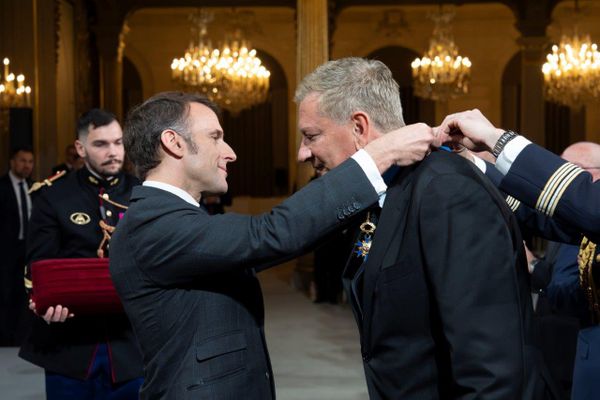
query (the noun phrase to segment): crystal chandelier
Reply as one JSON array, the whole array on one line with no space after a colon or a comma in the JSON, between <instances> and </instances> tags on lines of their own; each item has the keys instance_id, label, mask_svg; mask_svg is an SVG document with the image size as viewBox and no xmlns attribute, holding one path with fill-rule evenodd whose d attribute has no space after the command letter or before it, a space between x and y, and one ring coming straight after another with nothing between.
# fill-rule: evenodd
<instances>
[{"instance_id":1,"label":"crystal chandelier","mask_svg":"<svg viewBox=\"0 0 600 400\"><path fill-rule=\"evenodd\" d=\"M432 38L430 40L429 48L422 58L417 58L411 63L415 91L416 95L423 98L439 101L446 101L459 95L468 93L471 63L468 57L459 56L458 48L454 42L452 35L450 23L455 14L441 11L432 15L435 25Z\"/></svg>"},{"instance_id":2,"label":"crystal chandelier","mask_svg":"<svg viewBox=\"0 0 600 400\"><path fill-rule=\"evenodd\" d=\"M552 53L547 55L547 62L543 64L542 71L544 75L545 87L545 96L548 100L577 109L590 100L600 96L600 55L597 44L591 42L589 35L580 36L576 34L572 37L563 36L559 45L552 45Z\"/></svg>"},{"instance_id":3,"label":"crystal chandelier","mask_svg":"<svg viewBox=\"0 0 600 400\"><path fill-rule=\"evenodd\" d=\"M202 10L198 16L191 17L197 26L198 32L198 43L191 42L184 56L178 59L174 59L171 64L172 78L181 85L184 90L200 92L223 108L235 115L243 110L266 101L269 87L270 72L261 64L261 60L256 55L256 50L251 48L250 44L242 38L241 29L236 29L234 34L225 38L223 45L219 48L212 48L210 41L206 39L208 22L212 21L212 15Z\"/></svg>"},{"instance_id":4,"label":"crystal chandelier","mask_svg":"<svg viewBox=\"0 0 600 400\"><path fill-rule=\"evenodd\" d=\"M29 86L25 86L25 78L23 74L15 75L9 71L10 60L7 58L3 58L4 72L4 77L2 83L0 83L0 108L25 107L30 107L30 97L31 89Z\"/></svg>"}]
</instances>

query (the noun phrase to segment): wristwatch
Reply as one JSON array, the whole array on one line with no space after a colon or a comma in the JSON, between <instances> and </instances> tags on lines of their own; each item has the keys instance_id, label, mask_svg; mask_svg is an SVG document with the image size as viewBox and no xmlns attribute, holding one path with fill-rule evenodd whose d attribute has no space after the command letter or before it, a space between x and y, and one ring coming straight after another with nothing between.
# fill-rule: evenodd
<instances>
[{"instance_id":1,"label":"wristwatch","mask_svg":"<svg viewBox=\"0 0 600 400\"><path fill-rule=\"evenodd\" d=\"M519 135L513 131L509 130L506 130L500 137L497 141L492 151L493 155L496 159L503 150L507 143L508 143L513 139Z\"/></svg>"}]
</instances>

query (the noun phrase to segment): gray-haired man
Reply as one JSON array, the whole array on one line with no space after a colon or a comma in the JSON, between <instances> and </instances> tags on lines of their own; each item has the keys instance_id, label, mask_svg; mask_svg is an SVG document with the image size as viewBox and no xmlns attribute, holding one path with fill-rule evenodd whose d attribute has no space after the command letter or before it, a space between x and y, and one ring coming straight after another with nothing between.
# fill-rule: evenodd
<instances>
[{"instance_id":1,"label":"gray-haired man","mask_svg":"<svg viewBox=\"0 0 600 400\"><path fill-rule=\"evenodd\" d=\"M539 351L533 346L531 300L529 294L527 267L518 227L511 212L498 192L470 163L450 152L436 151L419 163L387 172L388 191L380 206L366 212L353 255L343 274L344 285L360 330L361 347L369 394L372 399L537 399L545 396L546 389L537 365ZM304 137L298 155L300 161L310 162L318 174L322 175L338 166L354 152L404 125L398 87L387 67L378 61L355 58L346 58L323 64L301 82L295 95L299 106L299 129Z\"/></svg>"}]
</instances>

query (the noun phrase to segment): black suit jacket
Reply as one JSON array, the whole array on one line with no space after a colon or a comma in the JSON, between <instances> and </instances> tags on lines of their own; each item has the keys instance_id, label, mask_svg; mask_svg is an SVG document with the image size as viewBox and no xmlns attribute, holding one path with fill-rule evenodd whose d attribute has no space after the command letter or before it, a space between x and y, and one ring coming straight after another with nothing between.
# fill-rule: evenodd
<instances>
[{"instance_id":1,"label":"black suit jacket","mask_svg":"<svg viewBox=\"0 0 600 400\"><path fill-rule=\"evenodd\" d=\"M2 256L0 258L0 303L4 305L15 306L14 300L17 293L24 294L23 280L23 276L25 264L25 248L24 241L20 241L18 237L20 229L19 207L17 202L17 198L8 173L0 178L0 253Z\"/></svg>"},{"instance_id":2,"label":"black suit jacket","mask_svg":"<svg viewBox=\"0 0 600 400\"><path fill-rule=\"evenodd\" d=\"M544 390L537 365L540 352L532 345L532 311L526 262L518 228L515 219L496 189L469 163L454 155L442 151L434 153L418 165L401 170L389 188L368 259L363 265L364 274L356 273L348 266L343 279L360 328L361 347L370 399L533 399Z\"/></svg>"},{"instance_id":3,"label":"black suit jacket","mask_svg":"<svg viewBox=\"0 0 600 400\"><path fill-rule=\"evenodd\" d=\"M276 264L305 252L322 236L331 232L337 225L376 201L378 196L354 160L349 160L325 176L311 183L268 213L252 217L233 213L210 216L203 210L166 191L150 187L134 188L129 209L112 238L110 266L112 277L141 346L144 360L145 381L141 391L141 399L176 399L263 400L275 397L271 368L263 330L264 309L261 291L254 269Z\"/></svg>"},{"instance_id":4,"label":"black suit jacket","mask_svg":"<svg viewBox=\"0 0 600 400\"><path fill-rule=\"evenodd\" d=\"M18 235L20 227L18 203L9 175L6 174L0 178L0 221L3 221L0 224L0 250L2 255L2 266L8 265L10 261L14 259L12 253L15 248L18 241Z\"/></svg>"},{"instance_id":5,"label":"black suit jacket","mask_svg":"<svg viewBox=\"0 0 600 400\"><path fill-rule=\"evenodd\" d=\"M23 284L23 277L25 262L25 248L24 241L20 241L18 237L20 226L19 210L16 195L10 177L6 174L0 178L0 302L0 344L5 345L16 345L21 338L22 334L17 328L21 314L25 314L26 293Z\"/></svg>"}]
</instances>

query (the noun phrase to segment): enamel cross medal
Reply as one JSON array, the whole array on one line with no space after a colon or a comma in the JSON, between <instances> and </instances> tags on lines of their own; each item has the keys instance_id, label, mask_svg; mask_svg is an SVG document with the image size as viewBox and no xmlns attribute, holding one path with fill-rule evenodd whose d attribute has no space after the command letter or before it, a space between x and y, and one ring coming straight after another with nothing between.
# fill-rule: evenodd
<instances>
[{"instance_id":1,"label":"enamel cross medal","mask_svg":"<svg viewBox=\"0 0 600 400\"><path fill-rule=\"evenodd\" d=\"M371 247L372 241L372 236L375 231L376 226L370 219L371 214L368 211L366 221L361 224L360 227L361 234L358 241L355 244L356 247L354 251L357 257L362 257L366 260Z\"/></svg>"}]
</instances>

